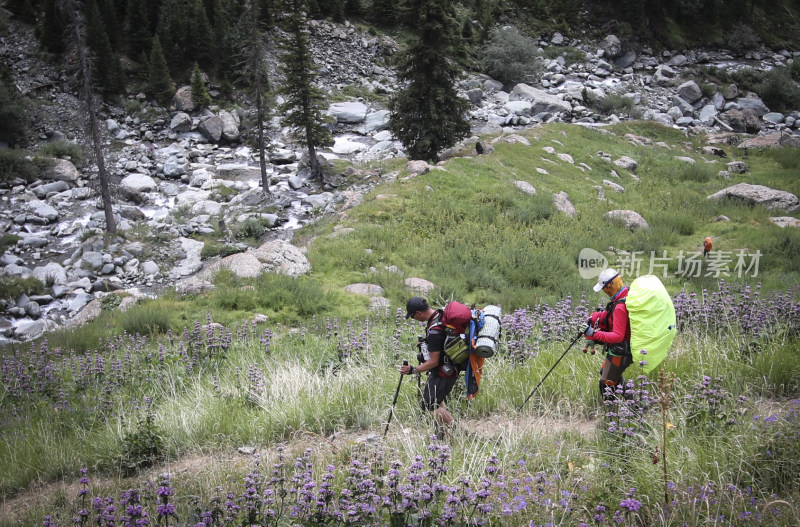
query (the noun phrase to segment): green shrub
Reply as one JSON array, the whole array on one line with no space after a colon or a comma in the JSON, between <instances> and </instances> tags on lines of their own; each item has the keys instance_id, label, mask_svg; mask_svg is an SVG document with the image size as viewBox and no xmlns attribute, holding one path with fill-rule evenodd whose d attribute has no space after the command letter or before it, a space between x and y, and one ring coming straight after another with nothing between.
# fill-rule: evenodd
<instances>
[{"instance_id":1,"label":"green shrub","mask_svg":"<svg viewBox=\"0 0 800 527\"><path fill-rule=\"evenodd\" d=\"M265 220L260 218L250 217L244 221L236 224L231 228L234 238L238 240L251 239L258 240L264 233L269 224Z\"/></svg>"},{"instance_id":2,"label":"green shrub","mask_svg":"<svg viewBox=\"0 0 800 527\"><path fill-rule=\"evenodd\" d=\"M606 96L593 102L595 109L605 115L618 114L627 115L631 114L634 108L634 99L615 93L608 93Z\"/></svg>"},{"instance_id":3,"label":"green shrub","mask_svg":"<svg viewBox=\"0 0 800 527\"><path fill-rule=\"evenodd\" d=\"M148 414L146 418L138 421L136 430L128 432L122 438L122 452L120 456L120 467L125 476L132 476L140 470L153 465L164 457L164 445L163 434L155 424L151 415Z\"/></svg>"},{"instance_id":4,"label":"green shrub","mask_svg":"<svg viewBox=\"0 0 800 527\"><path fill-rule=\"evenodd\" d=\"M714 177L714 171L713 166L703 163L695 163L693 164L688 164L683 170L679 172L678 177L680 181L684 182L688 181L700 183L706 183Z\"/></svg>"},{"instance_id":5,"label":"green shrub","mask_svg":"<svg viewBox=\"0 0 800 527\"><path fill-rule=\"evenodd\" d=\"M800 83L800 59L795 58L792 62L788 67L789 73L792 79Z\"/></svg>"},{"instance_id":6,"label":"green shrub","mask_svg":"<svg viewBox=\"0 0 800 527\"><path fill-rule=\"evenodd\" d=\"M713 84L702 82L704 83L700 83L700 88L703 96L710 99L717 91L717 87Z\"/></svg>"},{"instance_id":7,"label":"green shrub","mask_svg":"<svg viewBox=\"0 0 800 527\"><path fill-rule=\"evenodd\" d=\"M120 324L125 331L130 334L150 335L164 333L169 330L173 312L170 306L160 302L146 302L136 306L122 314Z\"/></svg>"},{"instance_id":8,"label":"green shrub","mask_svg":"<svg viewBox=\"0 0 800 527\"><path fill-rule=\"evenodd\" d=\"M529 200L518 204L508 211L509 218L527 226L531 226L538 222L550 219L556 211L555 207L552 201L552 196L542 193L538 193Z\"/></svg>"},{"instance_id":9,"label":"green shrub","mask_svg":"<svg viewBox=\"0 0 800 527\"><path fill-rule=\"evenodd\" d=\"M542 67L539 58L538 45L533 39L522 34L514 27L510 26L506 28L497 28L492 30L489 41L484 48L481 64L483 72L507 85L523 82L535 82L540 74Z\"/></svg>"},{"instance_id":10,"label":"green shrub","mask_svg":"<svg viewBox=\"0 0 800 527\"><path fill-rule=\"evenodd\" d=\"M739 53L758 48L761 42L756 32L749 26L742 23L738 23L730 30L725 39L727 47L735 52Z\"/></svg>"},{"instance_id":11,"label":"green shrub","mask_svg":"<svg viewBox=\"0 0 800 527\"><path fill-rule=\"evenodd\" d=\"M18 276L7 275L0 277L0 298L14 301L23 294L28 296L35 295L39 295L44 293L44 284L36 278L32 277L23 278Z\"/></svg>"},{"instance_id":12,"label":"green shrub","mask_svg":"<svg viewBox=\"0 0 800 527\"><path fill-rule=\"evenodd\" d=\"M122 301L124 294L112 293L102 298L100 302L101 304L101 309L105 311L112 311L118 308Z\"/></svg>"},{"instance_id":13,"label":"green shrub","mask_svg":"<svg viewBox=\"0 0 800 527\"><path fill-rule=\"evenodd\" d=\"M26 150L8 149L0 149L0 181L7 182L18 177L28 182L32 182L40 177L40 173L46 169L51 164L50 160L37 156Z\"/></svg>"},{"instance_id":14,"label":"green shrub","mask_svg":"<svg viewBox=\"0 0 800 527\"><path fill-rule=\"evenodd\" d=\"M26 135L29 124L27 118L24 101L16 88L7 67L3 64L0 64L0 141L12 146L16 146L22 144Z\"/></svg>"},{"instance_id":15,"label":"green shrub","mask_svg":"<svg viewBox=\"0 0 800 527\"><path fill-rule=\"evenodd\" d=\"M785 111L794 109L800 106L800 89L790 76L789 71L785 68L777 68L768 72L763 76L763 80L755 86L755 90L767 106L774 111Z\"/></svg>"},{"instance_id":16,"label":"green shrub","mask_svg":"<svg viewBox=\"0 0 800 527\"><path fill-rule=\"evenodd\" d=\"M206 241L201 251L201 258L203 260L217 256L221 256L223 257L235 254L242 251L237 246L230 244L224 244L213 241Z\"/></svg>"},{"instance_id":17,"label":"green shrub","mask_svg":"<svg viewBox=\"0 0 800 527\"><path fill-rule=\"evenodd\" d=\"M134 116L139 114L142 110L142 106L141 102L135 99L128 99L125 103L125 111L126 115Z\"/></svg>"},{"instance_id":18,"label":"green shrub","mask_svg":"<svg viewBox=\"0 0 800 527\"><path fill-rule=\"evenodd\" d=\"M45 144L40 148L38 153L46 157L61 158L70 159L76 164L80 162L84 156L80 146L76 143L64 140L58 140Z\"/></svg>"},{"instance_id":19,"label":"green shrub","mask_svg":"<svg viewBox=\"0 0 800 527\"><path fill-rule=\"evenodd\" d=\"M12 234L4 234L0 239L0 253L4 253L8 248L15 246L17 242L22 239L18 235Z\"/></svg>"},{"instance_id":20,"label":"green shrub","mask_svg":"<svg viewBox=\"0 0 800 527\"><path fill-rule=\"evenodd\" d=\"M800 149L796 148L778 148L776 149L771 149L770 153L780 166L785 169L795 170L800 169Z\"/></svg>"},{"instance_id":21,"label":"green shrub","mask_svg":"<svg viewBox=\"0 0 800 527\"><path fill-rule=\"evenodd\" d=\"M657 226L666 230L673 231L682 236L694 235L696 227L695 224L695 219L692 215L687 214L683 211L676 211L671 210L667 211L661 211L650 213L650 220L649 224L652 226Z\"/></svg>"},{"instance_id":22,"label":"green shrub","mask_svg":"<svg viewBox=\"0 0 800 527\"><path fill-rule=\"evenodd\" d=\"M585 60L586 56L585 52L575 47L555 46L549 46L544 49L542 55L546 58L551 59L555 59L561 56L563 56L565 60L565 66L581 62Z\"/></svg>"}]
</instances>

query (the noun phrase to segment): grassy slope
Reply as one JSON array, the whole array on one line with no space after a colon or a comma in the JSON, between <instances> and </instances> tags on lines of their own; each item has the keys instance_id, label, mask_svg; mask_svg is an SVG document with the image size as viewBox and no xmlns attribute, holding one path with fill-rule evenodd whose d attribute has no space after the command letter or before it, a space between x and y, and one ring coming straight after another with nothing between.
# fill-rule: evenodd
<instances>
[{"instance_id":1,"label":"grassy slope","mask_svg":"<svg viewBox=\"0 0 800 527\"><path fill-rule=\"evenodd\" d=\"M125 354L123 384L107 399L102 375L77 390L71 378L81 369L71 365L58 378L69 388L75 415L52 410L56 394L28 400L2 392L6 432L0 445L0 462L12 468L0 480L3 496L11 496L35 483L74 475L81 465L112 474L129 447L143 397L152 399L156 426L164 439L163 452L170 464L190 453L215 453L245 444L268 445L307 433L324 435L350 430L381 431L397 378L391 365L410 354L420 327L395 321L392 308L365 321L367 299L342 292L346 283L365 282L381 284L395 308L410 294L402 278L417 275L438 284L433 297L502 304L506 310L583 295L591 284L578 276L575 258L582 247L695 252L704 236L714 235L718 251L761 248L765 255L759 277L765 288L783 291L797 285L797 234L771 225L766 211L729 203L709 203L704 197L740 179L800 193L795 171L781 168L771 152L750 152L751 172L732 181L718 179L719 161L707 172L673 159L677 155L694 157L700 165L699 140L653 124L625 124L605 132L572 126L550 125L523 132L532 145L498 143L490 156L455 158L430 173L381 185L341 219L324 221L304 229L297 238L308 242L313 275L295 280L272 277L240 282L227 275L217 279L218 291L206 297L167 297L122 314L115 312L75 333L49 336L51 350L63 345L66 364L94 355L88 350ZM588 436L570 429L570 424L602 415L594 396L597 360L578 353L568 355L519 417L514 409L564 350L564 339L547 339L539 325L526 342L542 341L538 356L521 364L502 356L488 361L484 390L472 406L457 397L451 404L459 420L496 418L498 426L488 434L454 440L452 473L478 475L487 455L496 453L505 464L526 455L531 469L586 479L592 499L618 501L622 487L634 486L655 505L659 501L658 468L649 465L653 442L661 441L655 420L640 432L647 442L608 443L601 420ZM726 391L780 406L780 398L797 396L800 376L795 337L781 332L761 343L765 352L752 357L739 355L753 343L733 326L716 333L694 328L678 339L665 370L677 373L676 400L690 393L704 375L723 378ZM741 485L761 482L758 469L764 438L753 435L745 415L728 427L710 418L698 435L690 409L676 404L672 418L680 427L669 448L674 478L686 487L708 480ZM248 318L253 312L269 312L271 323L252 328L248 340L234 326L234 343L225 354L209 354L204 336L181 339L181 329L210 318L228 324ZM419 420L415 392L407 383L398 402L396 424L389 445L403 459L423 449L429 429ZM634 233L602 220L602 213L617 208L637 209L651 224L650 231ZM203 496L230 474L187 477L184 490ZM551 210L550 194L566 190L580 213L573 220ZM598 151L639 160L638 180L600 158ZM598 201L596 187L616 168L626 192L619 195L606 188L607 201ZM689 280L670 277L664 281L674 293L683 287L698 290L717 282L712 276ZM638 147L623 138L627 132L647 136L667 146ZM567 423L551 432L523 422L538 416ZM146 342L128 337L102 342L123 328L149 336ZM353 446L338 445L347 451L322 456L321 463L344 461ZM514 181L526 180L538 190L534 198L514 188ZM545 145L574 157L574 165L542 150ZM108 422L99 418L97 406L107 403L114 409ZM50 510L66 510L55 495L43 498ZM621 484L605 487L606 471L614 471ZM347 235L330 236L336 225L355 229ZM590 292L583 310L602 300ZM122 480L103 488L125 487L136 481ZM175 328L172 340L161 336L168 326ZM34 509L28 519L40 521L42 509ZM732 218L730 222L715 222L720 213ZM299 332L285 332L284 325L299 327ZM383 270L396 265L402 274ZM746 417L760 409L750 405ZM729 160L738 153L729 147Z\"/></svg>"}]
</instances>

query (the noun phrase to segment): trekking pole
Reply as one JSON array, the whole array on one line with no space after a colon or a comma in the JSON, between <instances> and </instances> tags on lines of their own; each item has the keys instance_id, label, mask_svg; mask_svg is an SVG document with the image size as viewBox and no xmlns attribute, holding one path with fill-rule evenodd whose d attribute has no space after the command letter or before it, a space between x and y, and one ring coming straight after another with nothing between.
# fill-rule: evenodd
<instances>
[{"instance_id":1,"label":"trekking pole","mask_svg":"<svg viewBox=\"0 0 800 527\"><path fill-rule=\"evenodd\" d=\"M383 437L385 438L388 432L389 427L394 411L395 406L398 398L399 393L402 383L404 375L401 372L400 380L397 387L392 404L391 410L388 418ZM408 360L403 360L403 366L408 365Z\"/></svg>"},{"instance_id":2,"label":"trekking pole","mask_svg":"<svg viewBox=\"0 0 800 527\"><path fill-rule=\"evenodd\" d=\"M516 411L521 411L522 408L538 389L560 361L563 359L566 354L579 339L584 335L584 331L581 331L570 344L562 354L556 362L545 375L525 400L519 407Z\"/></svg>"}]
</instances>

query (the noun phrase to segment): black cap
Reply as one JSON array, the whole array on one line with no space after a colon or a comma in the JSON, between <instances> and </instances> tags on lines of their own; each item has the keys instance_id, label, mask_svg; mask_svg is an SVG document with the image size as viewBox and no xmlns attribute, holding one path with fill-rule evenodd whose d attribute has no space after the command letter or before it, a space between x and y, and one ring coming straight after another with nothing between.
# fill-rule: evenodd
<instances>
[{"instance_id":1,"label":"black cap","mask_svg":"<svg viewBox=\"0 0 800 527\"><path fill-rule=\"evenodd\" d=\"M421 311L427 310L429 306L427 302L424 298L420 297L411 297L407 302L406 306L407 310L406 319L412 317L416 312Z\"/></svg>"}]
</instances>

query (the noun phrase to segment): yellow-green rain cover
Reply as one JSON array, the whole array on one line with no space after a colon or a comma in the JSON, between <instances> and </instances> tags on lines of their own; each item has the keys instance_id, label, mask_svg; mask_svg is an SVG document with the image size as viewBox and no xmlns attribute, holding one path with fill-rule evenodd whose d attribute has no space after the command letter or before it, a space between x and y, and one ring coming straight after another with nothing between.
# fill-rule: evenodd
<instances>
[{"instance_id":1,"label":"yellow-green rain cover","mask_svg":"<svg viewBox=\"0 0 800 527\"><path fill-rule=\"evenodd\" d=\"M670 296L659 279L654 275L644 275L634 280L630 287L626 300L626 305L629 315L631 334L631 348L634 364L640 364L646 373L650 373L664 360L676 334L676 317L673 303ZM642 350L647 352L643 355Z\"/></svg>"}]
</instances>

